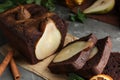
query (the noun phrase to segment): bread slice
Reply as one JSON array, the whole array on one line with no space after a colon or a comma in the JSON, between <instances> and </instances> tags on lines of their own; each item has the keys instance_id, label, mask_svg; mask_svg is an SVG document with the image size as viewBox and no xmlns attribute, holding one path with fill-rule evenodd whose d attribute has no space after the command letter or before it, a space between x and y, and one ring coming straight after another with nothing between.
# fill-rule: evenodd
<instances>
[{"instance_id":1,"label":"bread slice","mask_svg":"<svg viewBox=\"0 0 120 80\"><path fill-rule=\"evenodd\" d=\"M48 67L52 73L54 73L58 74L62 73L65 74L63 73L73 72L78 70L81 69L88 59L91 49L91 47L92 49L97 41L97 39L95 35L91 34L90 35L83 37L77 40L70 43L63 48L63 49L70 45L70 44L74 44L75 42L82 41L89 41L93 42L93 45L87 49L82 51L81 51L69 59L66 60L61 62L56 62L58 63L51 62L49 66Z\"/></svg>"},{"instance_id":2,"label":"bread slice","mask_svg":"<svg viewBox=\"0 0 120 80\"><path fill-rule=\"evenodd\" d=\"M86 62L86 64L81 68L83 69L78 70L76 73L87 79L89 79L93 76L97 74L98 74L102 73L108 61L112 47L112 43L111 42L110 37L106 37L97 41L96 46L98 49L98 53L96 55Z\"/></svg>"},{"instance_id":3,"label":"bread slice","mask_svg":"<svg viewBox=\"0 0 120 80\"><path fill-rule=\"evenodd\" d=\"M110 75L113 79L114 80L120 80L120 53L118 52L112 52L109 59L107 64L103 72L103 74L105 74Z\"/></svg>"}]
</instances>

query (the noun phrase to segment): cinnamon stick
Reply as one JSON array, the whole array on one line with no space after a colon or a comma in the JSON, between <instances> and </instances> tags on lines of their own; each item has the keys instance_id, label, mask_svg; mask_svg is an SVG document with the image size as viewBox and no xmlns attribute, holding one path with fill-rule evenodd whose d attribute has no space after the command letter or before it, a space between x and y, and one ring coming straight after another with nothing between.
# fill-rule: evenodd
<instances>
[{"instance_id":1,"label":"cinnamon stick","mask_svg":"<svg viewBox=\"0 0 120 80\"><path fill-rule=\"evenodd\" d=\"M20 80L20 74L18 70L17 66L13 58L12 58L10 62L10 64L11 70L13 74L14 80Z\"/></svg>"},{"instance_id":2,"label":"cinnamon stick","mask_svg":"<svg viewBox=\"0 0 120 80\"><path fill-rule=\"evenodd\" d=\"M11 50L9 50L8 53L3 61L0 65L0 77L5 70L8 64L11 60L13 56L13 51Z\"/></svg>"}]
</instances>

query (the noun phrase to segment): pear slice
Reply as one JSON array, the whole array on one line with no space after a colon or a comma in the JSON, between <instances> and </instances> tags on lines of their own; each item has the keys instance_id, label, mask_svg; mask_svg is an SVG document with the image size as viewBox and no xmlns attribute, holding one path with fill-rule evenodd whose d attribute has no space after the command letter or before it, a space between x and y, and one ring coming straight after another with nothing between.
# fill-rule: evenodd
<instances>
[{"instance_id":1,"label":"pear slice","mask_svg":"<svg viewBox=\"0 0 120 80\"><path fill-rule=\"evenodd\" d=\"M44 32L42 36L38 41L35 47L35 54L37 59L40 60L45 58L49 56L54 53L55 53L55 52L58 48L61 42L61 34L59 30L57 28L54 22L50 19L48 19L46 25Z\"/></svg>"},{"instance_id":2,"label":"pear slice","mask_svg":"<svg viewBox=\"0 0 120 80\"><path fill-rule=\"evenodd\" d=\"M94 47L90 53L88 60L94 57L98 52L98 48L96 47Z\"/></svg>"},{"instance_id":3,"label":"pear slice","mask_svg":"<svg viewBox=\"0 0 120 80\"><path fill-rule=\"evenodd\" d=\"M93 42L89 41L88 42L82 41L78 41L76 42L75 42L71 44L70 44L61 50L58 54L54 59L53 62L55 63L64 61L69 59L80 52L86 49L87 49L93 45Z\"/></svg>"},{"instance_id":4,"label":"pear slice","mask_svg":"<svg viewBox=\"0 0 120 80\"><path fill-rule=\"evenodd\" d=\"M106 13L112 10L115 4L115 0L98 0L96 1L89 7L82 12L86 14L93 13L98 13L99 14Z\"/></svg>"}]
</instances>

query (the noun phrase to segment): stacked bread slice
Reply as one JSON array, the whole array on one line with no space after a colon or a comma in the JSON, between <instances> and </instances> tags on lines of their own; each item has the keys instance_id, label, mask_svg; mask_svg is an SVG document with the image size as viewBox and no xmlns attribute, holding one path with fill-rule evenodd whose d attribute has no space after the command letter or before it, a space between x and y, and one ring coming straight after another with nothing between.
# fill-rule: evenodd
<instances>
[{"instance_id":1,"label":"stacked bread slice","mask_svg":"<svg viewBox=\"0 0 120 80\"><path fill-rule=\"evenodd\" d=\"M83 67L83 68L77 71L78 74L88 79L97 74L101 74L103 71L107 63L111 52L112 46L112 45L111 41L109 37L105 37L105 38L98 40L95 46L98 48L98 52L97 53L93 58L89 59Z\"/></svg>"},{"instance_id":2,"label":"stacked bread slice","mask_svg":"<svg viewBox=\"0 0 120 80\"><path fill-rule=\"evenodd\" d=\"M97 39L95 36L96 35L91 34L90 35L83 37L75 41L70 43L63 48L54 59L52 63L48 66L51 71L51 72L56 73L64 73L73 72L78 70L82 68L88 59L88 58L90 54L91 49L93 48L96 43ZM81 43L83 42L83 44L79 44ZM84 49L81 49L82 48Z\"/></svg>"},{"instance_id":3,"label":"stacked bread slice","mask_svg":"<svg viewBox=\"0 0 120 80\"><path fill-rule=\"evenodd\" d=\"M73 73L73 72L81 76L82 77L83 77L87 80L94 76L98 74L106 74L112 77L113 79L114 80L120 80L120 53L111 53L112 47L112 43L110 37L108 36L104 38L97 40L97 39L94 34L94 38L93 39L93 34L91 34L89 35L84 37L70 43L66 46L59 52L58 53L51 63L50 64L49 66L48 66L51 72L57 74L64 74ZM77 41L82 42L82 41L89 42L89 41L93 42L92 46L85 47L87 48L82 50L75 49L78 50L75 55L71 56L70 55L72 54L72 50L75 50L70 47L70 46L74 47L76 46L71 46L77 42ZM63 58L67 56L66 54L66 53L70 53L67 55L71 57L65 59Z\"/></svg>"},{"instance_id":4,"label":"stacked bread slice","mask_svg":"<svg viewBox=\"0 0 120 80\"><path fill-rule=\"evenodd\" d=\"M120 80L120 53L118 52L111 52L111 54L107 64L103 72L101 73L106 74L107 74L111 76L113 79L114 80Z\"/></svg>"}]
</instances>

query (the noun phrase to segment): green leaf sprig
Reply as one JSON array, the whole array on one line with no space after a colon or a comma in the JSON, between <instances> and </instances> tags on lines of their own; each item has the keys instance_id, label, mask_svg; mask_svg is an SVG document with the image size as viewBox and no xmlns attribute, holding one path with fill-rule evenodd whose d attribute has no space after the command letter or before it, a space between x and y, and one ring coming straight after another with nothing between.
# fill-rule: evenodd
<instances>
[{"instance_id":1,"label":"green leaf sprig","mask_svg":"<svg viewBox=\"0 0 120 80\"><path fill-rule=\"evenodd\" d=\"M81 77L73 73L69 73L68 78L68 80L86 80Z\"/></svg>"},{"instance_id":2,"label":"green leaf sprig","mask_svg":"<svg viewBox=\"0 0 120 80\"><path fill-rule=\"evenodd\" d=\"M4 2L0 4L0 12L2 12L6 11L6 10L19 5L19 4L23 5L21 4L29 4L33 3L39 5L41 5L47 8L48 10L53 11L55 10L54 0L8 0L4 1Z\"/></svg>"},{"instance_id":3,"label":"green leaf sprig","mask_svg":"<svg viewBox=\"0 0 120 80\"><path fill-rule=\"evenodd\" d=\"M38 5L41 5L47 8L48 10L53 11L55 10L55 7L54 0L26 0L26 3L31 4L29 3L34 3Z\"/></svg>"},{"instance_id":4,"label":"green leaf sprig","mask_svg":"<svg viewBox=\"0 0 120 80\"><path fill-rule=\"evenodd\" d=\"M54 11L55 10L55 6L54 1L56 0L44 0L41 2L41 6L42 5L47 8L51 11Z\"/></svg>"},{"instance_id":5,"label":"green leaf sprig","mask_svg":"<svg viewBox=\"0 0 120 80\"><path fill-rule=\"evenodd\" d=\"M13 7L13 5L12 1L8 0L6 0L4 3L0 4L0 12L3 12L8 9L12 7Z\"/></svg>"},{"instance_id":6,"label":"green leaf sprig","mask_svg":"<svg viewBox=\"0 0 120 80\"><path fill-rule=\"evenodd\" d=\"M80 9L78 9L77 14L70 14L70 20L73 21L79 21L83 23L86 19L87 18L85 14L80 11Z\"/></svg>"}]
</instances>

